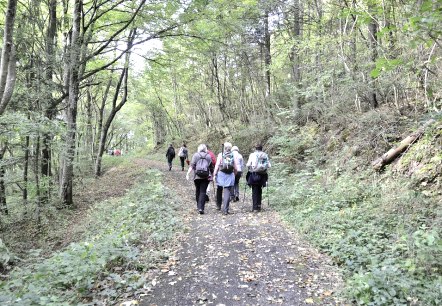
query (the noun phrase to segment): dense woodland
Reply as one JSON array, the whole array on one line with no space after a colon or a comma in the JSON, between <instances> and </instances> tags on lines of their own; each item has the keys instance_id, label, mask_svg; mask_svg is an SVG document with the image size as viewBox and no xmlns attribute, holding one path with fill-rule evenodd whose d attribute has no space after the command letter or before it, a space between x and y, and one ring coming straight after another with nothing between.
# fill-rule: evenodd
<instances>
[{"instance_id":1,"label":"dense woodland","mask_svg":"<svg viewBox=\"0 0 442 306\"><path fill-rule=\"evenodd\" d=\"M3 0L1 5L0 126L0 213L2 271L7 275L19 261L12 259L18 244L11 239L11 228L17 231L17 225L34 224L39 231L52 219L48 216L76 209L75 186L85 177L101 177L108 149L120 148L124 155L146 154L158 150L163 154L169 142L179 146L183 140L194 146L203 141L215 148L226 139L239 146L246 156L256 141L262 142L275 163L270 185L276 208L284 218L344 268L348 290L344 294L352 303L364 305L440 305L442 301L442 210L440 205L442 185L442 2L437 0L214 0L156 0L32 1ZM372 162L420 129L420 133L387 162L373 168ZM2 287L14 293L14 286L3 282Z\"/></svg>"}]
</instances>

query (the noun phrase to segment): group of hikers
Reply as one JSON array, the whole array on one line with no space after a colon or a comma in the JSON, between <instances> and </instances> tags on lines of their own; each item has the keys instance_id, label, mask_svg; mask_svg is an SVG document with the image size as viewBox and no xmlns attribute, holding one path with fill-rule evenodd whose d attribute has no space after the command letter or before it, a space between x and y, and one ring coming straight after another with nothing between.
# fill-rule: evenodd
<instances>
[{"instance_id":1,"label":"group of hikers","mask_svg":"<svg viewBox=\"0 0 442 306\"><path fill-rule=\"evenodd\" d=\"M189 166L185 179L190 180L192 176L195 187L195 197L199 214L204 214L205 204L209 199L208 195L210 191L212 182L213 188L216 182L216 207L225 215L229 215L230 201L234 202L239 201L239 182L246 167L248 171L246 177L247 184L252 188L252 211L257 212L261 211L262 194L262 189L267 185L268 177L267 171L271 166L268 155L264 152L261 144L256 144L254 152L249 155L247 163L244 166L244 160L237 146L232 146L231 142L225 142L220 153L216 156L209 148L206 144L200 144L190 161L186 144L183 144L179 150L181 170L184 171L185 161ZM171 143L167 149L166 156L170 172L172 169L172 163L175 156L175 149Z\"/></svg>"}]
</instances>

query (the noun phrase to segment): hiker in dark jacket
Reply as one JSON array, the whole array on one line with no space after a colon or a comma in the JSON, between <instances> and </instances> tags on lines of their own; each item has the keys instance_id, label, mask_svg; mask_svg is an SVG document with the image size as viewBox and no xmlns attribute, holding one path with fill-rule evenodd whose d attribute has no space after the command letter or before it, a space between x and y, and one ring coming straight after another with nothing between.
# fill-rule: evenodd
<instances>
[{"instance_id":1,"label":"hiker in dark jacket","mask_svg":"<svg viewBox=\"0 0 442 306\"><path fill-rule=\"evenodd\" d=\"M171 171L172 167L172 162L175 157L175 150L172 144L170 144L168 150L167 148L166 156L169 168L169 171Z\"/></svg>"},{"instance_id":2,"label":"hiker in dark jacket","mask_svg":"<svg viewBox=\"0 0 442 306\"><path fill-rule=\"evenodd\" d=\"M189 169L186 175L186 179L190 181L190 175L193 171L193 177L195 188L196 188L195 193L196 197L197 207L199 214L204 214L205 202L206 191L210 181L212 179L211 175L213 167L210 155L207 152L207 148L205 144L200 144L196 153L192 157L190 164Z\"/></svg>"},{"instance_id":3,"label":"hiker in dark jacket","mask_svg":"<svg viewBox=\"0 0 442 306\"><path fill-rule=\"evenodd\" d=\"M262 188L267 186L268 176L267 169L271 167L270 162L266 153L262 151L263 148L261 144L257 144L255 148L255 152L250 154L247 162L246 167L248 167L248 172L246 176L247 183L252 189L252 196L253 206L252 211L257 212L261 211L262 193Z\"/></svg>"}]
</instances>

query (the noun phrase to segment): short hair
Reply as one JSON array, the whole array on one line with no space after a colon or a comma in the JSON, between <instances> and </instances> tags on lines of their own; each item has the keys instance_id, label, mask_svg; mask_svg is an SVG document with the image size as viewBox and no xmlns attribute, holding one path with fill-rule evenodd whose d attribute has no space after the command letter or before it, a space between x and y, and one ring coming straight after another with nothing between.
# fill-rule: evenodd
<instances>
[{"instance_id":1,"label":"short hair","mask_svg":"<svg viewBox=\"0 0 442 306\"><path fill-rule=\"evenodd\" d=\"M197 151L200 152L207 152L207 148L205 144L200 144L198 147Z\"/></svg>"},{"instance_id":2,"label":"short hair","mask_svg":"<svg viewBox=\"0 0 442 306\"><path fill-rule=\"evenodd\" d=\"M224 150L228 152L230 152L232 148L232 144L228 142L225 142L224 145Z\"/></svg>"},{"instance_id":3,"label":"short hair","mask_svg":"<svg viewBox=\"0 0 442 306\"><path fill-rule=\"evenodd\" d=\"M236 151L239 152L239 148L237 146L233 146L232 149L232 151Z\"/></svg>"},{"instance_id":4,"label":"short hair","mask_svg":"<svg viewBox=\"0 0 442 306\"><path fill-rule=\"evenodd\" d=\"M255 149L258 150L260 150L260 152L263 148L262 144L259 144L259 143L255 145Z\"/></svg>"}]
</instances>

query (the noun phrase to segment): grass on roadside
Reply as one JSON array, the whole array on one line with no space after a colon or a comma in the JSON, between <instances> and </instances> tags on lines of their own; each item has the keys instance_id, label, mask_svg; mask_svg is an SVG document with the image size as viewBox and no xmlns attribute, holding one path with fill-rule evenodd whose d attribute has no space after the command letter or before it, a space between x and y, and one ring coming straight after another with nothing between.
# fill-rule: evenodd
<instances>
[{"instance_id":1,"label":"grass on roadside","mask_svg":"<svg viewBox=\"0 0 442 306\"><path fill-rule=\"evenodd\" d=\"M372 180L370 184L369 174L360 173L358 177L341 175L336 177L330 177L320 172L303 172L280 179L275 178L273 182L277 208L285 219L317 246L330 255L343 269L346 275L346 288L344 294L351 301L359 305L440 305L442 301L442 234L441 230L442 214L437 200L407 187L407 180L393 179L388 181Z\"/></svg>"},{"instance_id":2,"label":"grass on roadside","mask_svg":"<svg viewBox=\"0 0 442 306\"><path fill-rule=\"evenodd\" d=\"M84 224L78 226L83 228L84 241L71 244L66 248L41 261L33 259L36 263L14 270L7 279L0 282L0 305L69 305L92 304L99 302L113 301L126 292L135 292L147 282L145 271L154 263L167 257L167 245L181 227L178 217L179 209L161 183L161 173L149 169L145 175L145 180L139 184L123 197L96 204Z\"/></svg>"}]
</instances>

